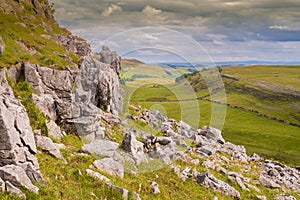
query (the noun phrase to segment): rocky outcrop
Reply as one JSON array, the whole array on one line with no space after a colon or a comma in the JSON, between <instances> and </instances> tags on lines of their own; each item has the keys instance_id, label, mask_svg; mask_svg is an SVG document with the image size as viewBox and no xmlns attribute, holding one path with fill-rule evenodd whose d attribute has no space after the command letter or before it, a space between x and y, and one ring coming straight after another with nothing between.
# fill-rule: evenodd
<instances>
[{"instance_id":1,"label":"rocky outcrop","mask_svg":"<svg viewBox=\"0 0 300 200\"><path fill-rule=\"evenodd\" d=\"M29 82L33 90L39 94L40 98L34 97L41 103L36 105L40 108L44 105L47 105L47 110L43 108L39 110L45 110L44 113L48 115L51 119L55 121L59 118L63 120L72 118L72 88L73 78L71 70L57 70L39 66L34 64L26 63L24 65L24 70L25 80ZM53 112L54 110L55 107L55 113Z\"/></svg>"},{"instance_id":2,"label":"rocky outcrop","mask_svg":"<svg viewBox=\"0 0 300 200\"><path fill-rule=\"evenodd\" d=\"M54 37L54 40L63 47L66 51L71 52L72 52L81 56L81 57L89 55L91 52L90 45L84 40L78 38L72 35L65 35L59 34Z\"/></svg>"},{"instance_id":3,"label":"rocky outcrop","mask_svg":"<svg viewBox=\"0 0 300 200\"><path fill-rule=\"evenodd\" d=\"M107 64L95 59L92 55L84 57L82 64L80 66L80 70L76 77L75 82L76 87L74 91L73 100L73 118L72 122L76 124L77 131L80 136L87 138L91 141L97 138L103 139L104 135L102 127L105 126L100 122L104 120L111 125L119 122L118 113L122 107L121 88L120 90L118 73L120 69L120 57L117 56L110 64Z\"/></svg>"},{"instance_id":4,"label":"rocky outcrop","mask_svg":"<svg viewBox=\"0 0 300 200\"><path fill-rule=\"evenodd\" d=\"M282 187L279 185L283 185L287 188L295 191L300 192L300 175L299 171L294 168L286 166L278 162L267 160L265 160L264 164L260 165L260 167L263 171L260 173L259 180L261 183L263 185L270 188L278 188Z\"/></svg>"},{"instance_id":5,"label":"rocky outcrop","mask_svg":"<svg viewBox=\"0 0 300 200\"><path fill-rule=\"evenodd\" d=\"M39 183L43 184L43 179L39 169L39 163L34 155L38 152L35 144L34 135L30 126L28 114L20 101L15 98L12 90L6 78L6 69L0 69L0 143L0 160L1 174L0 176L4 181L8 181L16 187L24 186L36 192L38 191L30 186L31 181L36 181ZM11 180L9 174L13 176L22 176L22 179L26 180L26 184L19 183L19 177L14 177L15 180Z\"/></svg>"}]
</instances>

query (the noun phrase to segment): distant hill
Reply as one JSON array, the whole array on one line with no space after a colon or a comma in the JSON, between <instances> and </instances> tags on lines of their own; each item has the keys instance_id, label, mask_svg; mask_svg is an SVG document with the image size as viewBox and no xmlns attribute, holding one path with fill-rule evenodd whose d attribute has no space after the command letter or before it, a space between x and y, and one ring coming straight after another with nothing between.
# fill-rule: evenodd
<instances>
[{"instance_id":1,"label":"distant hill","mask_svg":"<svg viewBox=\"0 0 300 200\"><path fill-rule=\"evenodd\" d=\"M122 59L122 63L125 64L132 65L136 65L145 64L145 63L139 60L135 59Z\"/></svg>"}]
</instances>

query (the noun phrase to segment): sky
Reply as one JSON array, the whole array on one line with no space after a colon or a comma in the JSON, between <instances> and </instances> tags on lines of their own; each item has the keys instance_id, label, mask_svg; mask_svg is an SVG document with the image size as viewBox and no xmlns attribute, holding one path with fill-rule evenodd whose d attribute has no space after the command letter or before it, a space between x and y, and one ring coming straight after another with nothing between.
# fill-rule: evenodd
<instances>
[{"instance_id":1,"label":"sky","mask_svg":"<svg viewBox=\"0 0 300 200\"><path fill-rule=\"evenodd\" d=\"M196 60L202 61L206 57L214 62L227 61L267 61L300 62L300 0L186 0L182 1L177 0L76 0L50 0L56 10L55 16L60 25L69 29L73 34L81 36L87 40L95 51L99 51L104 41L109 41L113 50L122 51L127 48L128 52L122 52L122 57L134 57L147 62L165 62L169 61L178 62L190 54L203 53ZM201 51L195 50L196 46L193 41L199 44ZM176 48L182 49L177 53Z\"/></svg>"}]
</instances>

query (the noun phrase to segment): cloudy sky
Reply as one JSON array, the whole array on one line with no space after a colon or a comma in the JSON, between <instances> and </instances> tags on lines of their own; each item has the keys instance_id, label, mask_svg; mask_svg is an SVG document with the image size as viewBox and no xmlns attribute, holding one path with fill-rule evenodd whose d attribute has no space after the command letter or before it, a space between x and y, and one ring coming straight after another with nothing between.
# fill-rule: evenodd
<instances>
[{"instance_id":1,"label":"cloudy sky","mask_svg":"<svg viewBox=\"0 0 300 200\"><path fill-rule=\"evenodd\" d=\"M193 39L199 44L204 52L214 61L245 61L249 60L270 61L300 61L300 0L183 0L154 0L150 1L136 0L49 0L55 4L56 12L56 18L61 25L69 29L75 34L83 37L88 40L96 51L100 48L102 42L111 37L112 49L116 44L129 51L123 57L136 57L148 62L158 62L169 61L181 56L169 49L160 47L170 45L173 49L186 43L185 47L182 47L182 51L191 53L195 51L196 45L188 46ZM142 27L154 27L146 30Z\"/></svg>"}]
</instances>

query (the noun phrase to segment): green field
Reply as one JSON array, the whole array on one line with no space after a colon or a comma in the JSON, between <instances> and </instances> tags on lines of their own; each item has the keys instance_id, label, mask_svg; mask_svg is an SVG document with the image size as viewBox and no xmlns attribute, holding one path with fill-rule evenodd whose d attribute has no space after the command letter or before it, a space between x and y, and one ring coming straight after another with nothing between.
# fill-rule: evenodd
<instances>
[{"instance_id":1,"label":"green field","mask_svg":"<svg viewBox=\"0 0 300 200\"><path fill-rule=\"evenodd\" d=\"M298 99L292 95L299 93L300 80L299 76L300 72L300 67L266 66L252 66L248 67L222 67L223 81L225 85L228 106L209 102L212 96L208 96L201 100L195 100L194 98L206 96L209 92L203 79L201 74L195 74L187 76L183 81L167 83L170 78L165 78L156 74L159 77L154 81L150 78L136 79L123 87L127 95L125 99L124 111L127 111L127 104L141 105L143 107L150 109L157 109L169 117L178 120L182 120L196 127L201 127L209 124L217 128L223 128L223 135L226 140L236 144L240 144L245 146L249 154L255 152L266 158L276 159L291 165L300 165L300 128L295 126L269 119L268 116L282 120L288 123L300 124L299 119L300 103ZM213 121L211 112L212 108L221 110L222 111L226 109L226 117L223 125L222 116L214 114ZM265 115L265 117L258 115L255 111ZM214 95L214 99L218 99L218 95ZM219 99L220 102L224 102L224 99ZM131 69L136 69L133 64ZM148 66L148 72L149 70L152 66Z\"/></svg>"}]
</instances>

